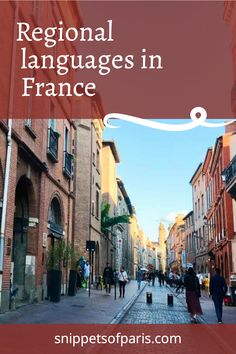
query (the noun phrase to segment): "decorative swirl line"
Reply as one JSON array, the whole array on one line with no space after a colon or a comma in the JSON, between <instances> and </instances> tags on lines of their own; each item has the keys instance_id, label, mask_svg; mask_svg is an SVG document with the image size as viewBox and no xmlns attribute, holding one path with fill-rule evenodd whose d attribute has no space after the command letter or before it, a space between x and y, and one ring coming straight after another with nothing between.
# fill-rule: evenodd
<instances>
[{"instance_id":1,"label":"decorative swirl line","mask_svg":"<svg viewBox=\"0 0 236 354\"><path fill-rule=\"evenodd\" d=\"M223 127L228 125L236 121L236 120L230 120L229 122L219 123L212 123L206 122L207 117L207 113L205 109L201 107L196 107L191 110L190 115L192 121L184 124L169 124L157 122L152 121L148 119L144 119L124 114L118 113L110 113L105 116L103 122L106 127L114 129L119 128L119 126L114 126L109 124L109 120L113 119L117 119L141 125L147 127L167 131L185 131L190 130L199 126L211 128Z\"/></svg>"}]
</instances>

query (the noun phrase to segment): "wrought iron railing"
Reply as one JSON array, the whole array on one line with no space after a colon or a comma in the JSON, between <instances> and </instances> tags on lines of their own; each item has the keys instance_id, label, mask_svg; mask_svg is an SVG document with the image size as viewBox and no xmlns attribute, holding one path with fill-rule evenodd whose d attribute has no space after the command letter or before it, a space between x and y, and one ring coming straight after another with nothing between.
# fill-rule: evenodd
<instances>
[{"instance_id":1,"label":"wrought iron railing","mask_svg":"<svg viewBox=\"0 0 236 354\"><path fill-rule=\"evenodd\" d=\"M236 176L236 154L233 159L231 161L227 168L225 169L223 173L225 177L225 180L226 186L230 185L230 184Z\"/></svg>"}]
</instances>

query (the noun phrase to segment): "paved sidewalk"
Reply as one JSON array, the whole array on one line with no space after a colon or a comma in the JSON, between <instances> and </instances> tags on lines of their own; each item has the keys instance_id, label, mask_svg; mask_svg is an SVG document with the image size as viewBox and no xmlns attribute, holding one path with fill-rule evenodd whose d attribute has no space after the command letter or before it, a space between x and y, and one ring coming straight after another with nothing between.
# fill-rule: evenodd
<instances>
[{"instance_id":1,"label":"paved sidewalk","mask_svg":"<svg viewBox=\"0 0 236 354\"><path fill-rule=\"evenodd\" d=\"M183 324L190 323L190 317L188 313L185 305L179 299L174 297L174 306L167 306L167 294L172 292L165 286L159 287L159 284L157 284L153 287L148 285L145 290L141 293L137 299L134 304L126 314L121 322L121 323L126 324ZM146 304L146 292L152 292L152 304Z\"/></svg>"},{"instance_id":2,"label":"paved sidewalk","mask_svg":"<svg viewBox=\"0 0 236 354\"><path fill-rule=\"evenodd\" d=\"M47 301L40 303L24 306L15 311L11 311L4 314L0 314L0 324L64 324L78 324L106 324L111 322L123 309L126 306L135 299L140 292L137 289L137 285L136 281L130 281L126 288L125 298L119 298L118 285L117 288L117 300L114 300L114 290L113 288L111 296L105 295L105 290L91 290L91 297L89 298L87 291L81 288L75 297L62 297L60 303L54 303ZM142 288L147 284L143 283Z\"/></svg>"}]
</instances>

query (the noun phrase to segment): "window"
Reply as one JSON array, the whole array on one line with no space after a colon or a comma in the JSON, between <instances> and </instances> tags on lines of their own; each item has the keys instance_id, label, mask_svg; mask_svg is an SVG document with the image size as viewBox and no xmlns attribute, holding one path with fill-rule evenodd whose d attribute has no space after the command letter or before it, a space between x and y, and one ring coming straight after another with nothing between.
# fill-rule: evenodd
<instances>
[{"instance_id":1,"label":"window","mask_svg":"<svg viewBox=\"0 0 236 354\"><path fill-rule=\"evenodd\" d=\"M56 131L56 119L49 119L48 122L48 127L51 128L55 133ZM51 115L54 116L54 106L55 105L51 104Z\"/></svg>"},{"instance_id":2,"label":"window","mask_svg":"<svg viewBox=\"0 0 236 354\"><path fill-rule=\"evenodd\" d=\"M49 119L48 122L48 149L47 154L48 152L48 156L53 162L57 162L58 160L58 140L59 136L57 132L56 131L56 120L54 119Z\"/></svg>"},{"instance_id":3,"label":"window","mask_svg":"<svg viewBox=\"0 0 236 354\"><path fill-rule=\"evenodd\" d=\"M202 231L200 228L198 233L199 241L199 247L202 248Z\"/></svg>"},{"instance_id":4,"label":"window","mask_svg":"<svg viewBox=\"0 0 236 354\"><path fill-rule=\"evenodd\" d=\"M32 127L32 119L28 118L26 119L25 120L25 126L30 127Z\"/></svg>"},{"instance_id":5,"label":"window","mask_svg":"<svg viewBox=\"0 0 236 354\"><path fill-rule=\"evenodd\" d=\"M49 228L52 232L55 237L63 236L62 219L62 214L60 205L59 200L55 197L54 197L50 205L48 217Z\"/></svg>"},{"instance_id":6,"label":"window","mask_svg":"<svg viewBox=\"0 0 236 354\"><path fill-rule=\"evenodd\" d=\"M33 139L36 139L37 136L34 130L33 131L32 122L33 124L32 119L28 118L24 120L25 126L25 128L26 130Z\"/></svg>"},{"instance_id":7,"label":"window","mask_svg":"<svg viewBox=\"0 0 236 354\"><path fill-rule=\"evenodd\" d=\"M202 211L202 215L204 215L204 196L202 193L201 198L201 205Z\"/></svg>"},{"instance_id":8,"label":"window","mask_svg":"<svg viewBox=\"0 0 236 354\"><path fill-rule=\"evenodd\" d=\"M99 192L97 189L96 194L96 218L100 219L99 218Z\"/></svg>"},{"instance_id":9,"label":"window","mask_svg":"<svg viewBox=\"0 0 236 354\"><path fill-rule=\"evenodd\" d=\"M67 152L69 151L69 131L67 127L65 127L64 132L64 151Z\"/></svg>"},{"instance_id":10,"label":"window","mask_svg":"<svg viewBox=\"0 0 236 354\"><path fill-rule=\"evenodd\" d=\"M95 165L95 153L93 151L93 156L92 160L94 167Z\"/></svg>"},{"instance_id":11,"label":"window","mask_svg":"<svg viewBox=\"0 0 236 354\"><path fill-rule=\"evenodd\" d=\"M95 209L94 211L95 208L95 205L94 200L92 200L91 209L91 214L94 216Z\"/></svg>"},{"instance_id":12,"label":"window","mask_svg":"<svg viewBox=\"0 0 236 354\"><path fill-rule=\"evenodd\" d=\"M69 130L65 125L64 130L64 172L66 176L70 178L72 177L73 163L73 155L69 153L70 149L69 132Z\"/></svg>"},{"instance_id":13,"label":"window","mask_svg":"<svg viewBox=\"0 0 236 354\"><path fill-rule=\"evenodd\" d=\"M96 162L96 167L99 172L100 169L100 154L99 149L97 149Z\"/></svg>"}]
</instances>

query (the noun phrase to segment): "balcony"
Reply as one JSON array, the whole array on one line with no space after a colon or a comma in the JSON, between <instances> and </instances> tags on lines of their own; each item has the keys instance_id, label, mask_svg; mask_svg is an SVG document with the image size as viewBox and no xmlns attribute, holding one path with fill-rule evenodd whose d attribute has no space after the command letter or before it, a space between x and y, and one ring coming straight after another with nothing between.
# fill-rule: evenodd
<instances>
[{"instance_id":1,"label":"balcony","mask_svg":"<svg viewBox=\"0 0 236 354\"><path fill-rule=\"evenodd\" d=\"M227 192L231 195L231 197L235 199L236 201L236 154L233 159L231 161L227 168L223 171L222 175L224 176L226 187Z\"/></svg>"},{"instance_id":2,"label":"balcony","mask_svg":"<svg viewBox=\"0 0 236 354\"><path fill-rule=\"evenodd\" d=\"M58 144L59 134L56 132L51 128L49 128L48 131L48 149L47 154L50 159L54 162L58 162Z\"/></svg>"},{"instance_id":3,"label":"balcony","mask_svg":"<svg viewBox=\"0 0 236 354\"><path fill-rule=\"evenodd\" d=\"M64 151L64 170L63 170L65 175L69 178L73 177L72 176L73 162L73 155L69 153L66 151Z\"/></svg>"}]
</instances>

